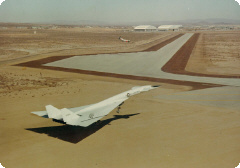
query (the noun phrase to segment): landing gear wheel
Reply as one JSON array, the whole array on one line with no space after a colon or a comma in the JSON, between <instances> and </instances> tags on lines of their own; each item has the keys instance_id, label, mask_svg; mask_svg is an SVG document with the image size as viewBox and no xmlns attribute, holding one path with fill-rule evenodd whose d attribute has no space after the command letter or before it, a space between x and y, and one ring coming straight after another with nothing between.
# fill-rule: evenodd
<instances>
[{"instance_id":1,"label":"landing gear wheel","mask_svg":"<svg viewBox=\"0 0 240 168\"><path fill-rule=\"evenodd\" d=\"M119 106L118 105L117 113L121 113L120 112L121 107Z\"/></svg>"}]
</instances>

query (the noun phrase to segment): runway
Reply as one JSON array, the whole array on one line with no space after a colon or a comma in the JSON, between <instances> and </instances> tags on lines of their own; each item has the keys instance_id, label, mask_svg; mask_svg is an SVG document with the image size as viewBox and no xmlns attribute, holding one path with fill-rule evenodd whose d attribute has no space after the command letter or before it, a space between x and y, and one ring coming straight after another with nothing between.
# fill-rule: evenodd
<instances>
[{"instance_id":1,"label":"runway","mask_svg":"<svg viewBox=\"0 0 240 168\"><path fill-rule=\"evenodd\" d=\"M155 71L161 71L161 61L169 61L164 59L168 57L161 57L164 55L169 55L169 57L173 56L181 47L193 34L186 34L169 44L157 51L145 52L130 53L108 54L91 55L85 56L76 56L66 59L45 64L45 66L49 66L69 68L87 70L103 72L109 72L119 74L123 74L140 76L155 77L159 77Z\"/></svg>"},{"instance_id":2,"label":"runway","mask_svg":"<svg viewBox=\"0 0 240 168\"><path fill-rule=\"evenodd\" d=\"M181 92L170 94L163 94L156 97L163 100L169 100L173 102L182 102L194 104L198 104L200 105L217 107L230 109L239 110L240 108L240 88L238 87L227 86L223 87L217 87L204 89L191 91Z\"/></svg>"},{"instance_id":3,"label":"runway","mask_svg":"<svg viewBox=\"0 0 240 168\"><path fill-rule=\"evenodd\" d=\"M105 54L82 56L76 56L53 62L45 64L43 66L58 67L76 69L92 71L120 74L136 76L157 78L185 81L214 84L233 86L240 86L240 79L234 78L228 78L206 77L194 76L178 74L174 74L162 71L162 68L173 56L193 35L192 33L186 33L186 34L158 50L149 52L126 53L112 54Z\"/></svg>"}]
</instances>

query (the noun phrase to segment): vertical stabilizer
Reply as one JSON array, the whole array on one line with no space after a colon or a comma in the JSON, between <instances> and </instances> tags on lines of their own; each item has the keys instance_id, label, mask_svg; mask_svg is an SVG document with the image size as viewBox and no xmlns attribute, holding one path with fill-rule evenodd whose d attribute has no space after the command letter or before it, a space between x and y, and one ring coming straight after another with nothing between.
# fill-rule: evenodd
<instances>
[{"instance_id":1,"label":"vertical stabilizer","mask_svg":"<svg viewBox=\"0 0 240 168\"><path fill-rule=\"evenodd\" d=\"M51 105L47 105L46 108L47 113L49 118L57 119L58 120L62 119L62 114L60 110L55 107Z\"/></svg>"}]
</instances>

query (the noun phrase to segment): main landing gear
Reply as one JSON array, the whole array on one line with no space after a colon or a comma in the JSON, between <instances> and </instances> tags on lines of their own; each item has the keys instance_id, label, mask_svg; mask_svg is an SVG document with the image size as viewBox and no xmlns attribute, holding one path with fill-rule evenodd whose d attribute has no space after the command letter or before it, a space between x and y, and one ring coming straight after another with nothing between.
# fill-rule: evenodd
<instances>
[{"instance_id":1,"label":"main landing gear","mask_svg":"<svg viewBox=\"0 0 240 168\"><path fill-rule=\"evenodd\" d=\"M118 113L120 113L121 106L125 103L123 101L122 103L118 105L117 112Z\"/></svg>"}]
</instances>

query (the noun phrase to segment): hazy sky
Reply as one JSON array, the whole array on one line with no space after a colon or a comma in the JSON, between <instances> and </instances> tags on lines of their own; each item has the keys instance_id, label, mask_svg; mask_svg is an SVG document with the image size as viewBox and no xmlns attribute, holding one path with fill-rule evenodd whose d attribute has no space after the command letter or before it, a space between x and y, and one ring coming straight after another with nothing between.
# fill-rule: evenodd
<instances>
[{"instance_id":1,"label":"hazy sky","mask_svg":"<svg viewBox=\"0 0 240 168\"><path fill-rule=\"evenodd\" d=\"M111 23L124 22L147 21L170 21L179 20L196 19L219 18L235 19L239 21L240 15L240 5L234 0L5 0L0 7L0 21L5 22L46 22L62 20L73 21L84 20L103 21Z\"/></svg>"}]
</instances>

